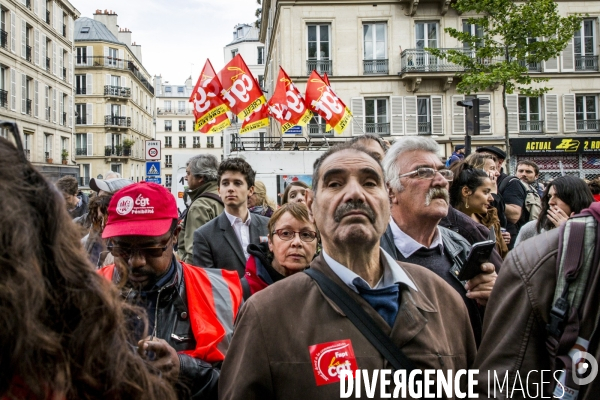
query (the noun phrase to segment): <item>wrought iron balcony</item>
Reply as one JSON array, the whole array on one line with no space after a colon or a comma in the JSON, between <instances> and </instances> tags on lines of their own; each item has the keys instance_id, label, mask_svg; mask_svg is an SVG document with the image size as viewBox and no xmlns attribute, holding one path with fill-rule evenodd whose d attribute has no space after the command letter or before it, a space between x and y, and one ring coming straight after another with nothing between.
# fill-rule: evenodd
<instances>
[{"instance_id":1,"label":"wrought iron balcony","mask_svg":"<svg viewBox=\"0 0 600 400\"><path fill-rule=\"evenodd\" d=\"M8 35L6 31L4 30L0 30L0 46L3 48L8 50Z\"/></svg>"},{"instance_id":2,"label":"wrought iron balcony","mask_svg":"<svg viewBox=\"0 0 600 400\"><path fill-rule=\"evenodd\" d=\"M307 126L309 136L320 137L332 137L334 136L334 132L335 131L331 130L328 132L326 132L326 124L322 124L310 123Z\"/></svg>"},{"instance_id":3,"label":"wrought iron balcony","mask_svg":"<svg viewBox=\"0 0 600 400\"><path fill-rule=\"evenodd\" d=\"M165 168L172 168L172 163L165 163Z\"/></svg>"},{"instance_id":4,"label":"wrought iron balcony","mask_svg":"<svg viewBox=\"0 0 600 400\"><path fill-rule=\"evenodd\" d=\"M49 73L51 71L50 58L47 57L46 60L46 69Z\"/></svg>"},{"instance_id":5,"label":"wrought iron balcony","mask_svg":"<svg viewBox=\"0 0 600 400\"><path fill-rule=\"evenodd\" d=\"M388 74L389 72L388 63L388 59L376 59L374 60L363 60L364 74Z\"/></svg>"},{"instance_id":6,"label":"wrought iron balcony","mask_svg":"<svg viewBox=\"0 0 600 400\"><path fill-rule=\"evenodd\" d=\"M365 133L377 134L380 136L389 136L391 133L390 127L390 123L365 123Z\"/></svg>"},{"instance_id":7,"label":"wrought iron balcony","mask_svg":"<svg viewBox=\"0 0 600 400\"><path fill-rule=\"evenodd\" d=\"M183 143L179 143L179 148L186 148L186 144L185 142Z\"/></svg>"},{"instance_id":8,"label":"wrought iron balcony","mask_svg":"<svg viewBox=\"0 0 600 400\"><path fill-rule=\"evenodd\" d=\"M166 131L170 131L168 132L172 131L172 126L165 126L164 130Z\"/></svg>"},{"instance_id":9,"label":"wrought iron balcony","mask_svg":"<svg viewBox=\"0 0 600 400\"><path fill-rule=\"evenodd\" d=\"M86 115L80 115L76 117L76 125L85 125L87 124L87 120Z\"/></svg>"},{"instance_id":10,"label":"wrought iron balcony","mask_svg":"<svg viewBox=\"0 0 600 400\"><path fill-rule=\"evenodd\" d=\"M519 131L522 133L541 133L543 130L543 121L521 121L520 119L519 124Z\"/></svg>"},{"instance_id":11,"label":"wrought iron balcony","mask_svg":"<svg viewBox=\"0 0 600 400\"><path fill-rule=\"evenodd\" d=\"M313 70L315 70L322 75L326 72L330 77L332 74L332 60L307 60L307 75L311 74Z\"/></svg>"},{"instance_id":12,"label":"wrought iron balcony","mask_svg":"<svg viewBox=\"0 0 600 400\"><path fill-rule=\"evenodd\" d=\"M431 122L418 122L418 134L421 135L431 135L432 132L431 127Z\"/></svg>"},{"instance_id":13,"label":"wrought iron balcony","mask_svg":"<svg viewBox=\"0 0 600 400\"><path fill-rule=\"evenodd\" d=\"M105 156L123 156L123 149L122 145L117 145L113 146L111 145L107 145L109 146L105 146Z\"/></svg>"},{"instance_id":14,"label":"wrought iron balcony","mask_svg":"<svg viewBox=\"0 0 600 400\"><path fill-rule=\"evenodd\" d=\"M199 143L194 143L193 146L193 148L201 148L201 144Z\"/></svg>"},{"instance_id":15,"label":"wrought iron balcony","mask_svg":"<svg viewBox=\"0 0 600 400\"><path fill-rule=\"evenodd\" d=\"M208 143L207 146L207 148L214 148L214 143Z\"/></svg>"},{"instance_id":16,"label":"wrought iron balcony","mask_svg":"<svg viewBox=\"0 0 600 400\"><path fill-rule=\"evenodd\" d=\"M577 131L580 132L596 132L600 131L600 120L591 120L587 119L589 120L578 120L576 121L577 127Z\"/></svg>"},{"instance_id":17,"label":"wrought iron balcony","mask_svg":"<svg viewBox=\"0 0 600 400\"><path fill-rule=\"evenodd\" d=\"M77 87L76 90L76 94L79 95L86 94L86 88L84 87Z\"/></svg>"},{"instance_id":18,"label":"wrought iron balcony","mask_svg":"<svg viewBox=\"0 0 600 400\"><path fill-rule=\"evenodd\" d=\"M105 116L105 121L104 125L111 126L131 127L131 118L129 117L107 115L106 115Z\"/></svg>"},{"instance_id":19,"label":"wrought iron balcony","mask_svg":"<svg viewBox=\"0 0 600 400\"><path fill-rule=\"evenodd\" d=\"M541 62L537 62L527 63L524 61L519 61L520 65L527 68L529 72L542 72L542 64Z\"/></svg>"},{"instance_id":20,"label":"wrought iron balcony","mask_svg":"<svg viewBox=\"0 0 600 400\"><path fill-rule=\"evenodd\" d=\"M575 55L575 71L598 71L598 55Z\"/></svg>"},{"instance_id":21,"label":"wrought iron balcony","mask_svg":"<svg viewBox=\"0 0 600 400\"><path fill-rule=\"evenodd\" d=\"M109 96L130 97L131 97L131 89L129 88L117 86L108 85L104 85L104 95Z\"/></svg>"},{"instance_id":22,"label":"wrought iron balcony","mask_svg":"<svg viewBox=\"0 0 600 400\"><path fill-rule=\"evenodd\" d=\"M83 186L84 187L89 186L89 183L91 178L89 177L80 177L79 180L79 186Z\"/></svg>"},{"instance_id":23,"label":"wrought iron balcony","mask_svg":"<svg viewBox=\"0 0 600 400\"><path fill-rule=\"evenodd\" d=\"M32 61L32 50L31 46L26 45L26 60L30 62Z\"/></svg>"},{"instance_id":24,"label":"wrought iron balcony","mask_svg":"<svg viewBox=\"0 0 600 400\"><path fill-rule=\"evenodd\" d=\"M8 92L5 90L0 89L0 107L8 108Z\"/></svg>"},{"instance_id":25,"label":"wrought iron balcony","mask_svg":"<svg viewBox=\"0 0 600 400\"><path fill-rule=\"evenodd\" d=\"M86 156L87 154L87 148L85 147L81 148L76 148L76 156Z\"/></svg>"},{"instance_id":26,"label":"wrought iron balcony","mask_svg":"<svg viewBox=\"0 0 600 400\"><path fill-rule=\"evenodd\" d=\"M133 61L130 61L108 56L88 56L84 57L75 55L76 65L85 65L88 67L94 67L107 68L130 71L141 84L154 96L154 88L146 78L140 71Z\"/></svg>"},{"instance_id":27,"label":"wrought iron balcony","mask_svg":"<svg viewBox=\"0 0 600 400\"><path fill-rule=\"evenodd\" d=\"M168 148L172 148L172 144L170 143L165 143L165 146L163 147Z\"/></svg>"},{"instance_id":28,"label":"wrought iron balcony","mask_svg":"<svg viewBox=\"0 0 600 400\"><path fill-rule=\"evenodd\" d=\"M459 72L464 71L464 67L455 64L446 59L439 58L433 55L425 49L407 49L401 52L401 73L418 72ZM454 48L440 48L441 51L454 50L462 52L471 57L475 57L475 53L472 49ZM495 61L493 60L489 60L489 64Z\"/></svg>"},{"instance_id":29,"label":"wrought iron balcony","mask_svg":"<svg viewBox=\"0 0 600 400\"><path fill-rule=\"evenodd\" d=\"M32 116L32 100L28 99L26 99L26 114L30 116Z\"/></svg>"}]
</instances>

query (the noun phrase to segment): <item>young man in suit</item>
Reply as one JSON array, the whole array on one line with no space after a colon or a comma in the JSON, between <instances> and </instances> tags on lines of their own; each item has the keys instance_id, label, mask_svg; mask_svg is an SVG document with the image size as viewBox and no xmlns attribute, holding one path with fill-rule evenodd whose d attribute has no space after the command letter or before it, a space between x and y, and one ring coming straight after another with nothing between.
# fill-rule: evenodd
<instances>
[{"instance_id":1,"label":"young man in suit","mask_svg":"<svg viewBox=\"0 0 600 400\"><path fill-rule=\"evenodd\" d=\"M250 243L257 244L266 239L268 235L268 218L250 213L247 205L248 197L253 194L254 188L255 172L243 158L231 158L222 162L218 169L218 192L224 204L224 212L195 231L193 238L193 264L206 268L217 268L237 271L240 277L244 276L246 262L248 258L247 247Z\"/></svg>"}]
</instances>

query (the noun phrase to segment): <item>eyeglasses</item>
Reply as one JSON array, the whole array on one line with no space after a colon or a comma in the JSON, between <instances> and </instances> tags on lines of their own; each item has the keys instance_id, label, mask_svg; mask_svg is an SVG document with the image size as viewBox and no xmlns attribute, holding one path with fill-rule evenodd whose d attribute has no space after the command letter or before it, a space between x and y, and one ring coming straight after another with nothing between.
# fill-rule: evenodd
<instances>
[{"instance_id":1,"label":"eyeglasses","mask_svg":"<svg viewBox=\"0 0 600 400\"><path fill-rule=\"evenodd\" d=\"M157 258L162 256L163 254L172 243L171 239L174 237L172 235L169 240L165 246L159 247L154 246L150 247L133 247L115 246L110 243L107 247L108 251L110 251L113 256L120 258L124 260L128 260L135 254L143 255L145 259L146 258Z\"/></svg>"},{"instance_id":2,"label":"eyeglasses","mask_svg":"<svg viewBox=\"0 0 600 400\"><path fill-rule=\"evenodd\" d=\"M454 175L452 171L447 169L437 170L433 168L425 167L421 167L416 170L401 175L397 178L400 178L417 174L420 179L432 179L435 177L436 173L440 173L447 181L452 181Z\"/></svg>"},{"instance_id":3,"label":"eyeglasses","mask_svg":"<svg viewBox=\"0 0 600 400\"><path fill-rule=\"evenodd\" d=\"M290 241L294 239L296 233L298 234L301 241L306 242L310 242L314 241L317 236L317 233L313 231L294 231L287 229L278 229L273 232L273 234L277 234L279 238L285 241Z\"/></svg>"}]
</instances>

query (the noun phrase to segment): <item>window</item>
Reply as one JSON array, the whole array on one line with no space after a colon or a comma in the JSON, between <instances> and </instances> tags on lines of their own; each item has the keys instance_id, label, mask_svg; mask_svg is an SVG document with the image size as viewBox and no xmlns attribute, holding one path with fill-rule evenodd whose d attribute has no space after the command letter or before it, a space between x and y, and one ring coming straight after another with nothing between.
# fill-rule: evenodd
<instances>
[{"instance_id":1,"label":"window","mask_svg":"<svg viewBox=\"0 0 600 400\"><path fill-rule=\"evenodd\" d=\"M90 29L89 27L82 27L80 31L80 33L89 33Z\"/></svg>"},{"instance_id":2,"label":"window","mask_svg":"<svg viewBox=\"0 0 600 400\"><path fill-rule=\"evenodd\" d=\"M307 25L308 36L307 41L308 54L307 69L309 75L313 69L322 74L327 73L331 74L330 47L330 25Z\"/></svg>"},{"instance_id":3,"label":"window","mask_svg":"<svg viewBox=\"0 0 600 400\"><path fill-rule=\"evenodd\" d=\"M77 134L75 135L76 145L75 154L78 156L84 155L88 155L87 147L88 149L88 143L87 139L88 135L87 133L82 133L84 134Z\"/></svg>"},{"instance_id":4,"label":"window","mask_svg":"<svg viewBox=\"0 0 600 400\"><path fill-rule=\"evenodd\" d=\"M50 162L50 161L53 157L53 150L52 152L53 146L52 147L53 141L53 135L51 134L45 134L44 137L44 146L45 158L46 162Z\"/></svg>"},{"instance_id":5,"label":"window","mask_svg":"<svg viewBox=\"0 0 600 400\"><path fill-rule=\"evenodd\" d=\"M165 101L164 104L165 112L171 112L171 101Z\"/></svg>"},{"instance_id":6,"label":"window","mask_svg":"<svg viewBox=\"0 0 600 400\"><path fill-rule=\"evenodd\" d=\"M183 86L179 86L177 87L177 91L179 94L183 94L184 92L184 88Z\"/></svg>"},{"instance_id":7,"label":"window","mask_svg":"<svg viewBox=\"0 0 600 400\"><path fill-rule=\"evenodd\" d=\"M598 110L597 95L576 95L576 113L577 131L582 132L591 131L596 132L600 130L597 111Z\"/></svg>"},{"instance_id":8,"label":"window","mask_svg":"<svg viewBox=\"0 0 600 400\"><path fill-rule=\"evenodd\" d=\"M165 139L165 148L171 148L172 146L172 137L170 136L166 136Z\"/></svg>"},{"instance_id":9,"label":"window","mask_svg":"<svg viewBox=\"0 0 600 400\"><path fill-rule=\"evenodd\" d=\"M65 150L69 151L70 149L69 143L69 139L65 137L61 137L61 150Z\"/></svg>"},{"instance_id":10,"label":"window","mask_svg":"<svg viewBox=\"0 0 600 400\"><path fill-rule=\"evenodd\" d=\"M75 105L76 119L76 124L79 125L83 125L87 124L86 105L85 103L76 103Z\"/></svg>"},{"instance_id":11,"label":"window","mask_svg":"<svg viewBox=\"0 0 600 400\"><path fill-rule=\"evenodd\" d=\"M185 103L187 102L183 101L178 101L178 112L185 112Z\"/></svg>"},{"instance_id":12,"label":"window","mask_svg":"<svg viewBox=\"0 0 600 400\"><path fill-rule=\"evenodd\" d=\"M165 126L164 130L167 131L172 131L172 121L170 120L165 120Z\"/></svg>"},{"instance_id":13,"label":"window","mask_svg":"<svg viewBox=\"0 0 600 400\"><path fill-rule=\"evenodd\" d=\"M186 129L186 121L184 120L179 120L178 123L179 127L179 131L185 131Z\"/></svg>"},{"instance_id":14,"label":"window","mask_svg":"<svg viewBox=\"0 0 600 400\"><path fill-rule=\"evenodd\" d=\"M111 171L121 174L122 174L122 164L111 164Z\"/></svg>"},{"instance_id":15,"label":"window","mask_svg":"<svg viewBox=\"0 0 600 400\"><path fill-rule=\"evenodd\" d=\"M258 56L257 59L257 64L260 65L264 64L264 47L257 47Z\"/></svg>"},{"instance_id":16,"label":"window","mask_svg":"<svg viewBox=\"0 0 600 400\"><path fill-rule=\"evenodd\" d=\"M186 137L184 136L179 136L179 148L186 148Z\"/></svg>"},{"instance_id":17,"label":"window","mask_svg":"<svg viewBox=\"0 0 600 400\"><path fill-rule=\"evenodd\" d=\"M214 137L212 136L207 136L207 148L214 148Z\"/></svg>"},{"instance_id":18,"label":"window","mask_svg":"<svg viewBox=\"0 0 600 400\"><path fill-rule=\"evenodd\" d=\"M172 93L172 88L170 86L166 86L165 89L165 93Z\"/></svg>"},{"instance_id":19,"label":"window","mask_svg":"<svg viewBox=\"0 0 600 400\"><path fill-rule=\"evenodd\" d=\"M584 19L579 30L575 32L574 39L574 47L576 70L598 70L597 58L595 56L595 19Z\"/></svg>"},{"instance_id":20,"label":"window","mask_svg":"<svg viewBox=\"0 0 600 400\"><path fill-rule=\"evenodd\" d=\"M438 39L437 35L438 29L438 22L418 22L415 24L416 30L416 45L417 49L432 48L438 48Z\"/></svg>"},{"instance_id":21,"label":"window","mask_svg":"<svg viewBox=\"0 0 600 400\"><path fill-rule=\"evenodd\" d=\"M390 126L388 122L388 100L384 98L380 98L376 99L365 99L365 133L375 133L381 135L390 135Z\"/></svg>"},{"instance_id":22,"label":"window","mask_svg":"<svg viewBox=\"0 0 600 400\"><path fill-rule=\"evenodd\" d=\"M200 140L200 136L194 136L193 139L193 148L199 148L201 147Z\"/></svg>"},{"instance_id":23,"label":"window","mask_svg":"<svg viewBox=\"0 0 600 400\"><path fill-rule=\"evenodd\" d=\"M31 161L31 152L32 134L29 134L24 132L23 139L23 145L24 151L28 161ZM7 130L6 133L8 133Z\"/></svg>"},{"instance_id":24,"label":"window","mask_svg":"<svg viewBox=\"0 0 600 400\"><path fill-rule=\"evenodd\" d=\"M426 97L417 97L417 112L418 130L418 134L431 134L431 117L430 98Z\"/></svg>"},{"instance_id":25,"label":"window","mask_svg":"<svg viewBox=\"0 0 600 400\"><path fill-rule=\"evenodd\" d=\"M479 25L467 23L469 22L465 20L463 22L463 31L464 33L468 33L472 36L474 36L478 38L482 38L483 36L483 27ZM467 42L463 42L463 47L465 50L469 50L471 45ZM477 46L479 46L483 45L483 41L481 39L477 44Z\"/></svg>"},{"instance_id":26,"label":"window","mask_svg":"<svg viewBox=\"0 0 600 400\"><path fill-rule=\"evenodd\" d=\"M112 48L108 48L108 52L107 65L112 66L117 66L118 54L118 49Z\"/></svg>"},{"instance_id":27,"label":"window","mask_svg":"<svg viewBox=\"0 0 600 400\"><path fill-rule=\"evenodd\" d=\"M262 89L264 86L264 75L258 75L258 83L260 88Z\"/></svg>"},{"instance_id":28,"label":"window","mask_svg":"<svg viewBox=\"0 0 600 400\"><path fill-rule=\"evenodd\" d=\"M172 167L172 155L165 155L165 167L168 168Z\"/></svg>"},{"instance_id":29,"label":"window","mask_svg":"<svg viewBox=\"0 0 600 400\"><path fill-rule=\"evenodd\" d=\"M87 186L89 185L90 177L90 164L81 164L81 175L79 185L82 186Z\"/></svg>"},{"instance_id":30,"label":"window","mask_svg":"<svg viewBox=\"0 0 600 400\"><path fill-rule=\"evenodd\" d=\"M75 75L76 94L79 95L86 94L86 77L85 73L80 75Z\"/></svg>"},{"instance_id":31,"label":"window","mask_svg":"<svg viewBox=\"0 0 600 400\"><path fill-rule=\"evenodd\" d=\"M233 59L238 53L238 49L235 49L231 50L231 58Z\"/></svg>"},{"instance_id":32,"label":"window","mask_svg":"<svg viewBox=\"0 0 600 400\"><path fill-rule=\"evenodd\" d=\"M171 188L172 184L172 175L170 174L166 174L165 177L165 185L167 188Z\"/></svg>"},{"instance_id":33,"label":"window","mask_svg":"<svg viewBox=\"0 0 600 400\"><path fill-rule=\"evenodd\" d=\"M364 70L365 74L380 73L388 73L388 66L386 52L386 23L370 23L363 25L364 55L363 54L364 66Z\"/></svg>"},{"instance_id":34,"label":"window","mask_svg":"<svg viewBox=\"0 0 600 400\"><path fill-rule=\"evenodd\" d=\"M540 98L536 97L531 97L519 96L519 128L520 132L542 132L542 124L544 122L540 120Z\"/></svg>"}]
</instances>

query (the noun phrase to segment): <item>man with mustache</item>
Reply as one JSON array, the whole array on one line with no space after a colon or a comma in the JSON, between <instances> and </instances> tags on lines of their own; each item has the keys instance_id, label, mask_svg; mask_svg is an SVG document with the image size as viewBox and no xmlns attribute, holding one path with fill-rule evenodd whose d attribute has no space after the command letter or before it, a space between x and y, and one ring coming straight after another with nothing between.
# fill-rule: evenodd
<instances>
[{"instance_id":1,"label":"man with mustache","mask_svg":"<svg viewBox=\"0 0 600 400\"><path fill-rule=\"evenodd\" d=\"M176 261L173 249L181 230L178 224L178 213L174 196L163 187L152 183L142 182L130 185L118 191L112 198L108 208L108 219L102 237L108 240L108 249L115 258L115 264L100 269L99 273L119 286L125 300L146 309L148 321L147 330L141 320L131 321L132 335L138 341L137 352L165 378L173 382L178 390L181 399L216 399L220 367L225 355L233 329L233 323L242 301L242 290L236 271L207 270ZM145 330L149 336L143 336Z\"/></svg>"},{"instance_id":2,"label":"man with mustache","mask_svg":"<svg viewBox=\"0 0 600 400\"><path fill-rule=\"evenodd\" d=\"M391 217L386 231L381 240L381 246L398 260L420 265L434 272L443 279L460 294L469 312L471 324L477 343L481 340L483 308L488 299L496 278L496 267L491 263L481 264L481 274L465 283L460 281L457 276L467 257L471 247L468 241L458 234L448 229L438 226L441 219L447 215L449 204L448 184L453 178L451 171L445 168L438 155L439 146L435 140L423 137L406 137L397 141L388 151L383 161L389 198L391 203Z\"/></svg>"},{"instance_id":3,"label":"man with mustache","mask_svg":"<svg viewBox=\"0 0 600 400\"><path fill-rule=\"evenodd\" d=\"M366 370L371 377L376 369L392 369L392 364L376 349L332 299L336 296L326 294L309 273L316 271L355 303L355 309L362 309L392 342L419 369L440 369L453 371L470 367L475 351L475 344L468 320L468 313L460 296L435 274L420 266L397 262L379 246L380 237L384 233L390 217L389 205L381 166L376 156L364 149L346 144L330 148L316 161L313 173L313 195L307 202L321 236L322 252L311 263L307 273L298 273L284 279L251 296L242 308L236 323L235 333L223 367L219 387L219 395L221 400L273 400L335 399L340 397L340 371ZM379 385L374 393L381 393Z\"/></svg>"}]
</instances>

